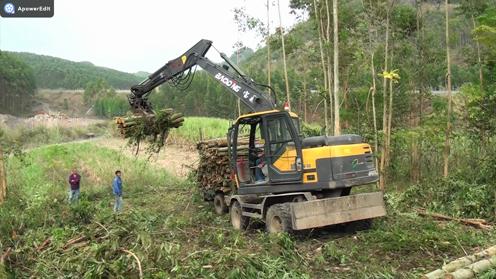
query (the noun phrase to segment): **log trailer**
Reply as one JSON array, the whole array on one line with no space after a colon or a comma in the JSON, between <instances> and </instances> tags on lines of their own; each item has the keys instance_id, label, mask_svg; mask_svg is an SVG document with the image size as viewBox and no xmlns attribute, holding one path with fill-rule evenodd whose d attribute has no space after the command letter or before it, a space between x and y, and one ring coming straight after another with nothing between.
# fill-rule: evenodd
<instances>
[{"instance_id":1,"label":"log trailer","mask_svg":"<svg viewBox=\"0 0 496 279\"><path fill-rule=\"evenodd\" d=\"M275 92L268 86L257 83L246 75L221 52L220 56L226 63L221 66L211 61L205 56L213 43L208 40L201 40L179 57L170 61L139 84L132 87L129 102L134 112L141 113L153 113L152 107L147 98L154 88L166 82L180 86L191 82L193 66L199 66L239 99L251 112L240 116L229 129L227 135L230 163L236 189L228 194L218 191L214 198L214 206L217 213L229 212L233 228L241 230L246 229L251 218L264 220L268 232L287 232L370 219L386 215L383 193L379 191L366 193L350 194L351 188L376 182L378 178L370 145L363 142L361 137L356 135L301 137L299 127L299 120L296 114L276 108ZM249 138L248 148L249 152L238 152L238 140ZM259 158L263 152L263 163Z\"/></svg>"}]
</instances>

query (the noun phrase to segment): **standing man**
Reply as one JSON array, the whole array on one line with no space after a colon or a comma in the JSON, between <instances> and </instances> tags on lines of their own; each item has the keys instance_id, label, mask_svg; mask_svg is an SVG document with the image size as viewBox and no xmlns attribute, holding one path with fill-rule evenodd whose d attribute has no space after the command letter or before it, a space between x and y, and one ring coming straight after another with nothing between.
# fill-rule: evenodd
<instances>
[{"instance_id":1,"label":"standing man","mask_svg":"<svg viewBox=\"0 0 496 279\"><path fill-rule=\"evenodd\" d=\"M114 212L118 212L121 211L122 207L123 200L122 199L122 188L121 171L119 170L118 169L115 173L115 178L114 178L112 186L114 195L115 197Z\"/></svg>"},{"instance_id":2,"label":"standing man","mask_svg":"<svg viewBox=\"0 0 496 279\"><path fill-rule=\"evenodd\" d=\"M81 177L78 173L76 168L73 168L71 175L69 177L70 190L69 195L69 201L70 203L77 202L79 198L80 190L80 183Z\"/></svg>"}]
</instances>

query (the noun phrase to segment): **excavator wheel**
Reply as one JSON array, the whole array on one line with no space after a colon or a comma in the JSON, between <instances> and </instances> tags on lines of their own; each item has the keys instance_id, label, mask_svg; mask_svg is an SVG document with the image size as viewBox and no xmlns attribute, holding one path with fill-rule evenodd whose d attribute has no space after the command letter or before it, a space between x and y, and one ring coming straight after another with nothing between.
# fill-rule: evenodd
<instances>
[{"instance_id":1,"label":"excavator wheel","mask_svg":"<svg viewBox=\"0 0 496 279\"><path fill-rule=\"evenodd\" d=\"M290 207L289 203L285 203L281 204L275 204L271 206L268 210L266 217L265 223L266 227L266 231L270 233L274 233L285 232L292 233L293 229L292 230L292 225L290 211Z\"/></svg>"},{"instance_id":2,"label":"excavator wheel","mask_svg":"<svg viewBox=\"0 0 496 279\"><path fill-rule=\"evenodd\" d=\"M228 208L225 202L224 193L220 192L219 192L215 194L213 202L215 211L218 215L222 215L228 212Z\"/></svg>"},{"instance_id":3,"label":"excavator wheel","mask_svg":"<svg viewBox=\"0 0 496 279\"><path fill-rule=\"evenodd\" d=\"M238 201L233 201L230 208L230 217L232 225L236 230L244 230L248 227L249 221L249 217L245 216L242 215L242 210L240 205Z\"/></svg>"}]
</instances>

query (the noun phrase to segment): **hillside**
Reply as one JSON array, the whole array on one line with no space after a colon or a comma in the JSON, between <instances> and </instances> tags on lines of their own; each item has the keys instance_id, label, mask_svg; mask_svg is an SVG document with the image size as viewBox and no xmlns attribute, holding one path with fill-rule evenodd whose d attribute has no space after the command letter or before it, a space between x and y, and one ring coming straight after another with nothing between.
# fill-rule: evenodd
<instances>
[{"instance_id":1,"label":"hillside","mask_svg":"<svg viewBox=\"0 0 496 279\"><path fill-rule=\"evenodd\" d=\"M37 87L45 89L56 89L60 88L69 89L78 89L85 88L86 84L91 81L102 78L106 80L113 87L117 89L129 89L130 86L140 82L143 78L134 74L119 71L103 67L96 66L89 62L76 62L50 56L21 52L8 52L13 56L26 63L32 70L35 77Z\"/></svg>"}]
</instances>

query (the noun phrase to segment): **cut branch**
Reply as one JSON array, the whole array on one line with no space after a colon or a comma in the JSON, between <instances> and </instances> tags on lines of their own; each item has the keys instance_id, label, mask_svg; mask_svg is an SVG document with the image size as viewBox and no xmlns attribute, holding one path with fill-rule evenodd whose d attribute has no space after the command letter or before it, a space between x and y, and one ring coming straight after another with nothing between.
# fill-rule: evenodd
<instances>
[{"instance_id":1,"label":"cut branch","mask_svg":"<svg viewBox=\"0 0 496 279\"><path fill-rule=\"evenodd\" d=\"M143 277L143 273L140 260L139 259L134 253L130 251L125 249L121 249L121 251L122 251L132 256L133 256L136 261L138 265L139 273L139 278L142 279Z\"/></svg>"}]
</instances>

